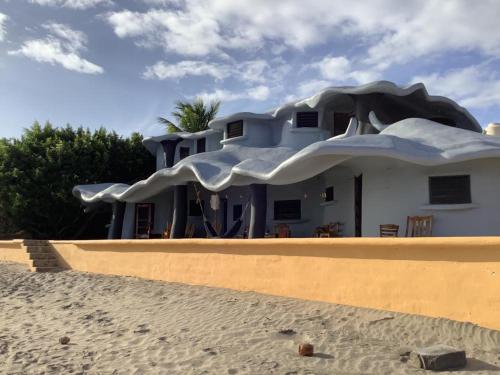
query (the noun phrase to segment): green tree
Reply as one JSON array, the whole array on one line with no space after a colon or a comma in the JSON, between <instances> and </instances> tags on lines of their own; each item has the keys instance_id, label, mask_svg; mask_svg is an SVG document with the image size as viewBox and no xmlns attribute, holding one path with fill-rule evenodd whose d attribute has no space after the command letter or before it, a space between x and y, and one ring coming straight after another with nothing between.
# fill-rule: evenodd
<instances>
[{"instance_id":1,"label":"green tree","mask_svg":"<svg viewBox=\"0 0 500 375\"><path fill-rule=\"evenodd\" d=\"M220 106L220 101L211 102L207 106L202 99L196 99L193 103L181 101L176 102L175 111L170 114L176 119L177 124L163 117L158 117L158 122L161 124L166 126L168 133L172 133L182 131L194 133L200 131L208 129L208 123L216 116Z\"/></svg>"},{"instance_id":2,"label":"green tree","mask_svg":"<svg viewBox=\"0 0 500 375\"><path fill-rule=\"evenodd\" d=\"M99 216L103 210L110 211L108 203L91 215L84 214L80 203L72 194L72 189L75 185L108 182L132 183L153 173L155 169L154 159L142 145L142 135L134 134L125 139L114 132L109 132L102 128L92 132L88 129L80 128L74 129L69 126L57 129L49 123L42 126L36 121L31 128L25 129L20 139L1 139L0 144L0 232L11 233L21 230L33 238L48 239L71 239L77 237L86 225L94 226L94 233L99 230L103 232L103 224L109 220L109 214Z\"/></svg>"}]
</instances>

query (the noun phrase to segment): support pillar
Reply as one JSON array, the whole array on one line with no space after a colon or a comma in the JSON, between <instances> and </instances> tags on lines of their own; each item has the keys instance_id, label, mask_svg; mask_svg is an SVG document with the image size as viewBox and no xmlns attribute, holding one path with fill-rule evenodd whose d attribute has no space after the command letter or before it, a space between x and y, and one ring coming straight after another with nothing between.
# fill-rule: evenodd
<instances>
[{"instance_id":1,"label":"support pillar","mask_svg":"<svg viewBox=\"0 0 500 375\"><path fill-rule=\"evenodd\" d=\"M116 201L112 203L112 216L110 225L108 231L108 239L121 239L122 233L123 224L124 216L126 206L125 202Z\"/></svg>"},{"instance_id":2,"label":"support pillar","mask_svg":"<svg viewBox=\"0 0 500 375\"><path fill-rule=\"evenodd\" d=\"M184 238L185 236L187 221L188 212L187 195L187 185L175 185L174 188L174 202L173 213L172 226L170 238Z\"/></svg>"},{"instance_id":3,"label":"support pillar","mask_svg":"<svg viewBox=\"0 0 500 375\"><path fill-rule=\"evenodd\" d=\"M267 205L267 184L250 184L250 198L251 210L250 215L249 238L263 238L265 235L266 227Z\"/></svg>"}]
</instances>

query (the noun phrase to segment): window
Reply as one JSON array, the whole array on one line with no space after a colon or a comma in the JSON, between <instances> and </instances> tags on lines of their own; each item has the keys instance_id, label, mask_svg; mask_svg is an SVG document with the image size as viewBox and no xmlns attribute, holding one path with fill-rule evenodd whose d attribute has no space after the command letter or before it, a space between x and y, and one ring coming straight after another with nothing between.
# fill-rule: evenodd
<instances>
[{"instance_id":1,"label":"window","mask_svg":"<svg viewBox=\"0 0 500 375\"><path fill-rule=\"evenodd\" d=\"M181 160L189 156L189 147L180 147L179 152L179 156L180 160Z\"/></svg>"},{"instance_id":2,"label":"window","mask_svg":"<svg viewBox=\"0 0 500 375\"><path fill-rule=\"evenodd\" d=\"M149 238L150 234L153 229L154 223L154 204L150 203L137 203L135 206L135 238Z\"/></svg>"},{"instance_id":3,"label":"window","mask_svg":"<svg viewBox=\"0 0 500 375\"><path fill-rule=\"evenodd\" d=\"M296 117L297 128L298 127L318 127L318 112L297 112Z\"/></svg>"},{"instance_id":4,"label":"window","mask_svg":"<svg viewBox=\"0 0 500 375\"><path fill-rule=\"evenodd\" d=\"M240 204L235 204L237 205L233 205L233 221L235 221L241 218L242 212L242 205Z\"/></svg>"},{"instance_id":5,"label":"window","mask_svg":"<svg viewBox=\"0 0 500 375\"><path fill-rule=\"evenodd\" d=\"M201 138L197 140L197 153L201 153L206 151L206 140L205 138Z\"/></svg>"},{"instance_id":6,"label":"window","mask_svg":"<svg viewBox=\"0 0 500 375\"><path fill-rule=\"evenodd\" d=\"M231 122L227 124L227 138L231 138L238 137L243 135L243 120L239 120L237 121Z\"/></svg>"},{"instance_id":7,"label":"window","mask_svg":"<svg viewBox=\"0 0 500 375\"><path fill-rule=\"evenodd\" d=\"M190 200L189 203L189 216L202 216L202 211L200 205L197 201L198 200ZM201 206L204 207L204 202L202 199L201 204Z\"/></svg>"},{"instance_id":8,"label":"window","mask_svg":"<svg viewBox=\"0 0 500 375\"><path fill-rule=\"evenodd\" d=\"M325 202L329 202L334 200L334 187L332 186L325 188Z\"/></svg>"},{"instance_id":9,"label":"window","mask_svg":"<svg viewBox=\"0 0 500 375\"><path fill-rule=\"evenodd\" d=\"M274 201L274 220L296 220L301 219L301 200L283 200L279 201Z\"/></svg>"},{"instance_id":10,"label":"window","mask_svg":"<svg viewBox=\"0 0 500 375\"><path fill-rule=\"evenodd\" d=\"M458 175L456 176L447 176L429 177L429 186L430 204L462 204L471 203L470 175Z\"/></svg>"}]
</instances>

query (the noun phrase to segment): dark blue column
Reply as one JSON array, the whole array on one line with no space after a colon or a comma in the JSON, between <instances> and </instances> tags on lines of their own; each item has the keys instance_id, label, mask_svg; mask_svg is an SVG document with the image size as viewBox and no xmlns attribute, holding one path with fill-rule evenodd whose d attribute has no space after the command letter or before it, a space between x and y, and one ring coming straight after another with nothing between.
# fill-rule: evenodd
<instances>
[{"instance_id":1,"label":"dark blue column","mask_svg":"<svg viewBox=\"0 0 500 375\"><path fill-rule=\"evenodd\" d=\"M170 238L184 238L186 229L188 212L187 195L187 185L175 185L174 188L174 205L172 225L171 233Z\"/></svg>"},{"instance_id":2,"label":"dark blue column","mask_svg":"<svg viewBox=\"0 0 500 375\"><path fill-rule=\"evenodd\" d=\"M263 184L250 184L250 200L251 208L250 217L249 238L262 238L265 236L266 226L267 200L267 185Z\"/></svg>"},{"instance_id":3,"label":"dark blue column","mask_svg":"<svg viewBox=\"0 0 500 375\"><path fill-rule=\"evenodd\" d=\"M108 230L108 239L121 239L123 224L124 215L125 211L126 204L127 203L123 202L116 201L112 203L112 216L110 226Z\"/></svg>"}]
</instances>

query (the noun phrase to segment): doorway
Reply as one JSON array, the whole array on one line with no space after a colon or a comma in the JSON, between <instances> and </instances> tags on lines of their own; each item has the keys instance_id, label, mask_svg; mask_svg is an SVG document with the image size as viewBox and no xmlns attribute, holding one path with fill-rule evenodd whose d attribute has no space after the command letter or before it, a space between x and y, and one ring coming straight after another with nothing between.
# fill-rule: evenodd
<instances>
[{"instance_id":1,"label":"doorway","mask_svg":"<svg viewBox=\"0 0 500 375\"><path fill-rule=\"evenodd\" d=\"M355 230L355 237L362 237L362 180L362 174L355 177L354 180L354 208Z\"/></svg>"},{"instance_id":2,"label":"doorway","mask_svg":"<svg viewBox=\"0 0 500 375\"><path fill-rule=\"evenodd\" d=\"M138 203L135 207L135 238L149 238L154 224L154 203Z\"/></svg>"}]
</instances>

